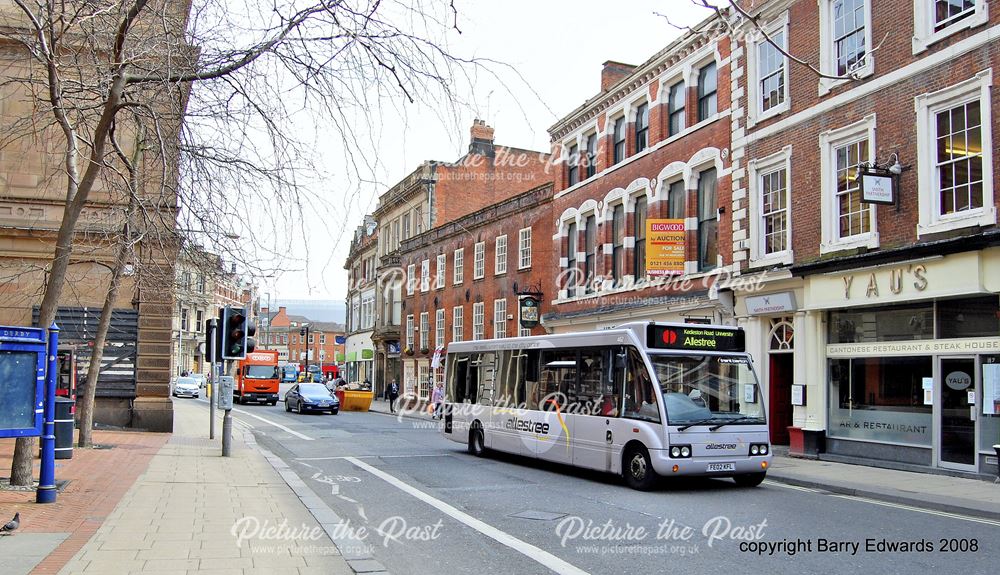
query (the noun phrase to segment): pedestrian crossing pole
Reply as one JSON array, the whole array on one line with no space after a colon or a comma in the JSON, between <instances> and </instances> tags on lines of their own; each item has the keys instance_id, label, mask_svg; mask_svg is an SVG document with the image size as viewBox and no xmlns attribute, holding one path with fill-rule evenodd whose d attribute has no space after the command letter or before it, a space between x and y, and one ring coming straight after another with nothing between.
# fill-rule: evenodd
<instances>
[{"instance_id":1,"label":"pedestrian crossing pole","mask_svg":"<svg viewBox=\"0 0 1000 575\"><path fill-rule=\"evenodd\" d=\"M206 321L206 331L207 347L209 354L208 360L211 367L211 379L207 386L208 397L209 401L210 425L210 439L214 439L215 431L215 398L217 394L218 386L218 372L216 363L219 353L218 347L217 320L213 318Z\"/></svg>"},{"instance_id":2,"label":"pedestrian crossing pole","mask_svg":"<svg viewBox=\"0 0 1000 575\"><path fill-rule=\"evenodd\" d=\"M235 381L233 376L226 375L220 378L219 397L219 405L224 411L222 431L222 457L229 457L231 453L232 419L231 411L233 406L233 399L234 385ZM229 360L226 364L226 373L232 373L233 361Z\"/></svg>"}]
</instances>

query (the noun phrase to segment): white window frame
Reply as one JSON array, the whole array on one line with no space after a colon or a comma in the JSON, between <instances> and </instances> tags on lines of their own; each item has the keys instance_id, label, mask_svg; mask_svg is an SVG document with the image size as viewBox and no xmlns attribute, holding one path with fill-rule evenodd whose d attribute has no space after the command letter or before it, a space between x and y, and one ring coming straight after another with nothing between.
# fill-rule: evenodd
<instances>
[{"instance_id":1,"label":"white window frame","mask_svg":"<svg viewBox=\"0 0 1000 575\"><path fill-rule=\"evenodd\" d=\"M437 309L435 319L435 349L444 347L446 342L445 341L446 334L445 333L446 326L445 309Z\"/></svg>"},{"instance_id":2,"label":"white window frame","mask_svg":"<svg viewBox=\"0 0 1000 575\"><path fill-rule=\"evenodd\" d=\"M991 69L987 69L966 80L947 88L930 93L920 95L915 98L917 121L917 155L919 202L919 222L917 226L917 237L966 227L994 225L998 221L994 202L993 177L991 93L992 75ZM930 124L937 112L976 100L980 102L983 175L983 208L939 216L940 197L936 167L936 124Z\"/></svg>"},{"instance_id":3,"label":"white window frame","mask_svg":"<svg viewBox=\"0 0 1000 575\"><path fill-rule=\"evenodd\" d=\"M445 287L446 267L446 254L438 254L436 258L436 272L435 289L442 289Z\"/></svg>"},{"instance_id":4,"label":"white window frame","mask_svg":"<svg viewBox=\"0 0 1000 575\"><path fill-rule=\"evenodd\" d=\"M423 259L421 263L420 291L423 293L429 291L430 287L430 259Z\"/></svg>"},{"instance_id":5,"label":"white window frame","mask_svg":"<svg viewBox=\"0 0 1000 575\"><path fill-rule=\"evenodd\" d=\"M834 44L834 35L833 0L819 0L820 36L820 71L824 74L837 76L836 50ZM857 78L865 78L874 74L874 65L872 25L872 0L865 0L865 40L866 52L863 65L856 68L852 73ZM818 91L820 96L827 94L835 87L849 81L846 79L820 78Z\"/></svg>"},{"instance_id":6,"label":"white window frame","mask_svg":"<svg viewBox=\"0 0 1000 575\"><path fill-rule=\"evenodd\" d=\"M495 275L503 274L507 272L508 257L507 250L507 235L502 235L495 238Z\"/></svg>"},{"instance_id":7,"label":"white window frame","mask_svg":"<svg viewBox=\"0 0 1000 575\"><path fill-rule=\"evenodd\" d=\"M454 306L453 310L452 327L453 331L452 342L460 342L464 340L464 306Z\"/></svg>"},{"instance_id":8,"label":"white window frame","mask_svg":"<svg viewBox=\"0 0 1000 575\"><path fill-rule=\"evenodd\" d=\"M787 56L782 55L783 63L784 85L783 101L779 104L766 111L762 110L762 93L760 88L759 65L759 50L762 45L769 43L763 34L758 34L748 42L749 48L752 52L747 59L747 74L748 96L753 103L748 109L748 126L752 126L759 122L790 110L790 63ZM782 33L783 43L782 47L787 53L789 31L787 10L783 15L763 28L767 35L773 38L775 33Z\"/></svg>"},{"instance_id":9,"label":"white window frame","mask_svg":"<svg viewBox=\"0 0 1000 575\"><path fill-rule=\"evenodd\" d=\"M477 242L474 247L474 272L473 276L474 280L482 279L485 275L485 242Z\"/></svg>"},{"instance_id":10,"label":"white window frame","mask_svg":"<svg viewBox=\"0 0 1000 575\"><path fill-rule=\"evenodd\" d=\"M836 163L835 152L836 148L864 138L868 139L868 162L875 161L877 146L875 137L876 127L876 114L870 114L863 119L841 128L823 132L819 135L821 152L821 225L822 236L820 248L821 254L862 247L874 249L879 247L879 234L877 228L877 210L874 204L869 204L870 232L839 239L839 227L837 198Z\"/></svg>"},{"instance_id":11,"label":"white window frame","mask_svg":"<svg viewBox=\"0 0 1000 575\"><path fill-rule=\"evenodd\" d=\"M464 281L464 248L459 248L454 251L453 258L453 285L461 285Z\"/></svg>"},{"instance_id":12,"label":"white window frame","mask_svg":"<svg viewBox=\"0 0 1000 575\"><path fill-rule=\"evenodd\" d=\"M429 341L429 312L420 312L419 336L420 350L428 349Z\"/></svg>"},{"instance_id":13,"label":"white window frame","mask_svg":"<svg viewBox=\"0 0 1000 575\"><path fill-rule=\"evenodd\" d=\"M413 295L415 290L415 286L417 279L416 277L415 264L409 264L407 267L407 277L406 281L407 287L407 295Z\"/></svg>"},{"instance_id":14,"label":"white window frame","mask_svg":"<svg viewBox=\"0 0 1000 575\"><path fill-rule=\"evenodd\" d=\"M494 333L493 337L496 339L507 337L507 302L506 298L502 298L494 300Z\"/></svg>"},{"instance_id":15,"label":"white window frame","mask_svg":"<svg viewBox=\"0 0 1000 575\"><path fill-rule=\"evenodd\" d=\"M475 341L484 339L485 310L484 302L475 302L473 305L473 330L472 339Z\"/></svg>"},{"instance_id":16,"label":"white window frame","mask_svg":"<svg viewBox=\"0 0 1000 575\"><path fill-rule=\"evenodd\" d=\"M413 348L414 339L413 335L414 329L414 317L412 314L408 314L406 320L406 334L405 339L407 348L412 350Z\"/></svg>"},{"instance_id":17,"label":"white window frame","mask_svg":"<svg viewBox=\"0 0 1000 575\"><path fill-rule=\"evenodd\" d=\"M519 260L518 269L520 270L532 268L532 228L528 227L519 230Z\"/></svg>"},{"instance_id":18,"label":"white window frame","mask_svg":"<svg viewBox=\"0 0 1000 575\"><path fill-rule=\"evenodd\" d=\"M519 336L522 337L527 337L531 336L531 330L527 328L519 327Z\"/></svg>"},{"instance_id":19,"label":"white window frame","mask_svg":"<svg viewBox=\"0 0 1000 575\"><path fill-rule=\"evenodd\" d=\"M930 46L961 31L989 23L988 3L986 0L976 0L976 5L972 14L939 31L934 32L934 0L913 0L914 6L914 30L912 40L912 53L916 55L930 48Z\"/></svg>"},{"instance_id":20,"label":"white window frame","mask_svg":"<svg viewBox=\"0 0 1000 575\"><path fill-rule=\"evenodd\" d=\"M792 245L791 166L792 146L786 146L779 152L763 158L751 160L748 164L749 177L750 217L748 225L750 233L750 267L765 267L777 265L791 265L794 260ZM761 177L784 169L786 186L785 194L786 218L786 250L766 255L764 249L765 237L764 228L762 224L762 213L763 205Z\"/></svg>"}]
</instances>

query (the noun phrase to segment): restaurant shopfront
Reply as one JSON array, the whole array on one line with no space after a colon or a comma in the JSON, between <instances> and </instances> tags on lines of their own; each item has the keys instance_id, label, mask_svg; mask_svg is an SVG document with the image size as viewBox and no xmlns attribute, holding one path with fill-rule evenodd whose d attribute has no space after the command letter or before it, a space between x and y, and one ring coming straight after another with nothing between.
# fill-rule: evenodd
<instances>
[{"instance_id":1,"label":"restaurant shopfront","mask_svg":"<svg viewBox=\"0 0 1000 575\"><path fill-rule=\"evenodd\" d=\"M826 453L865 459L898 462L976 473L996 473L996 454L992 446L1000 442L1000 299L994 271L1000 263L994 260L997 250L985 250L806 278L806 306L813 313L823 314L825 333L815 335L825 339L825 393L813 393L817 398L825 395Z\"/></svg>"}]
</instances>

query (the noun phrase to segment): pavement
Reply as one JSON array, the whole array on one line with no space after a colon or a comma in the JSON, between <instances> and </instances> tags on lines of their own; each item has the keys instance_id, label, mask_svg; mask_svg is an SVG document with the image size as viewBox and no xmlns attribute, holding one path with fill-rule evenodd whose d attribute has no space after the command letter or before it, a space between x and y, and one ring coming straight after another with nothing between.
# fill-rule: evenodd
<instances>
[{"instance_id":1,"label":"pavement","mask_svg":"<svg viewBox=\"0 0 1000 575\"><path fill-rule=\"evenodd\" d=\"M792 457L775 454L767 476L768 480L819 491L865 498L887 503L917 507L951 513L996 519L1000 518L1000 482L995 482L942 475L880 468L871 466ZM374 400L370 408L371 412L412 419L431 420L430 415L422 410L397 410L397 414L390 414L388 401Z\"/></svg>"},{"instance_id":2,"label":"pavement","mask_svg":"<svg viewBox=\"0 0 1000 575\"><path fill-rule=\"evenodd\" d=\"M75 450L73 463L90 468L94 481L73 480L54 505L36 505L29 500L19 503L25 531L0 539L0 573L7 575L42 573L115 575L119 573L296 574L354 574L325 530L286 479L241 427L234 425L231 457L221 458L221 421L216 427L216 440L209 440L204 408L187 399L175 402L174 434L122 433L115 436L99 435L98 442L118 441L112 450ZM79 526L41 521L40 514L58 510L77 515ZM145 459L131 463L135 443L148 447ZM111 503L104 509L86 503L94 495ZM121 474L118 466L143 468L131 476ZM54 550L42 558L37 556L54 545ZM15 508L1 505L3 515ZM67 475L57 468L57 479Z\"/></svg>"}]
</instances>

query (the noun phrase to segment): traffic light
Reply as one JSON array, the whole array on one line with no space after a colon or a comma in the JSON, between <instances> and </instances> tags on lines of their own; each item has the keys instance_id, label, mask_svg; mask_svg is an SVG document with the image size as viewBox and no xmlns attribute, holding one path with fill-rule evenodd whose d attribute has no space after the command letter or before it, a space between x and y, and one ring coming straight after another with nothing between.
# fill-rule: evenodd
<instances>
[{"instance_id":1,"label":"traffic light","mask_svg":"<svg viewBox=\"0 0 1000 575\"><path fill-rule=\"evenodd\" d=\"M255 341L252 337L256 330L254 323L248 319L246 308L227 306L221 310L221 351L220 356L224 359L245 359L246 354L253 351L255 347Z\"/></svg>"}]
</instances>

